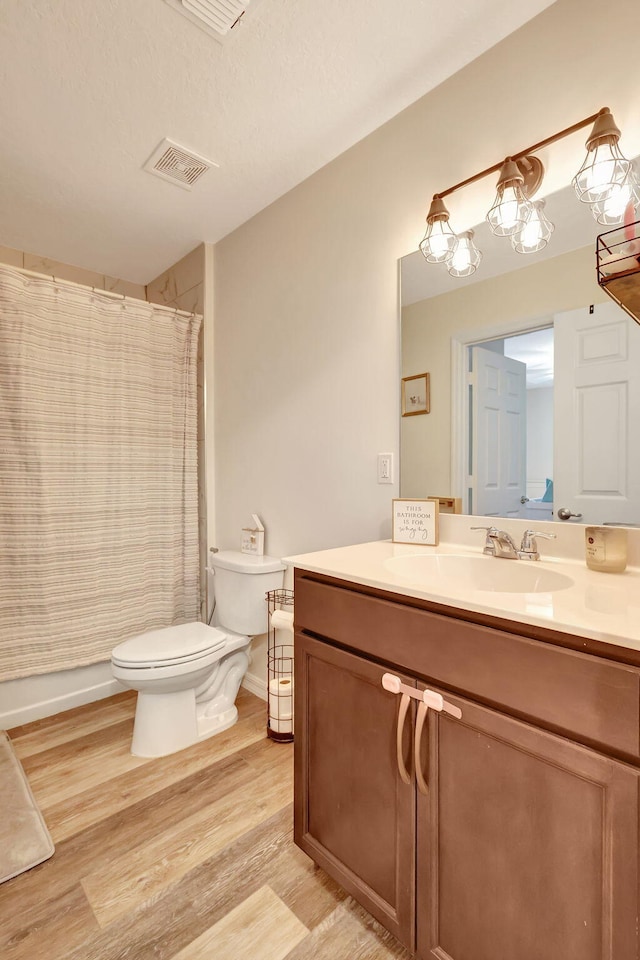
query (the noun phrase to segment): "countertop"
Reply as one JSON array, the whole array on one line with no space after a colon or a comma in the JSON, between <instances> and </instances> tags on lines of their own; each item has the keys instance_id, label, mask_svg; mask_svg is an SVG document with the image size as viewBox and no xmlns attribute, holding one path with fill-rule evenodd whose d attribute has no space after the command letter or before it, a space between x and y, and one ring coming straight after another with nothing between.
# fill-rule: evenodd
<instances>
[{"instance_id":1,"label":"countertop","mask_svg":"<svg viewBox=\"0 0 640 960\"><path fill-rule=\"evenodd\" d=\"M482 548L448 542L433 546L419 546L382 541L376 541L283 558L284 562L294 567L390 592L517 622L534 625L640 652L640 567L628 567L624 573L603 573L589 569L583 560L555 557L544 557L538 561L500 559L482 555ZM574 582L569 588L547 593L514 593L470 589L468 582L443 582L436 576L416 582L389 569L385 564L391 558L428 553L466 555L496 566L496 575L500 576L498 565L521 563L564 574Z\"/></svg>"}]
</instances>

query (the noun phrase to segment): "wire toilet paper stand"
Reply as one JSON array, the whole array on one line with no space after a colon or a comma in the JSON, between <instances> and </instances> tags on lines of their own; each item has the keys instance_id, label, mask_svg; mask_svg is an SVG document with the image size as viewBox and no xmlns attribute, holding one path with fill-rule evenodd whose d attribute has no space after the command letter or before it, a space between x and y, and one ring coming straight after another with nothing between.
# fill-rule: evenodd
<instances>
[{"instance_id":1,"label":"wire toilet paper stand","mask_svg":"<svg viewBox=\"0 0 640 960\"><path fill-rule=\"evenodd\" d=\"M268 708L267 713L267 736L278 742L291 742L294 738L293 730L294 714L293 678L294 656L293 614L294 594L292 590L285 588L268 591L266 595L268 604L269 622L268 638L267 677Z\"/></svg>"}]
</instances>

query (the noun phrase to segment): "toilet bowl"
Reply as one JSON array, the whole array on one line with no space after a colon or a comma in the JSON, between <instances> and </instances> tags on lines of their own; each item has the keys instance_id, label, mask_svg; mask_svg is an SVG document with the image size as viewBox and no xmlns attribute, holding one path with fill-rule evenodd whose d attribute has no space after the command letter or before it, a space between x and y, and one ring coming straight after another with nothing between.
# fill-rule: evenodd
<instances>
[{"instance_id":1,"label":"toilet bowl","mask_svg":"<svg viewBox=\"0 0 640 960\"><path fill-rule=\"evenodd\" d=\"M229 627L220 623L214 627L198 622L175 625L148 632L125 641L114 648L111 658L113 675L121 684L138 692L131 754L142 757L159 757L173 753L233 726L238 717L235 699L249 663L249 651L252 637L267 631L266 591L281 587L284 567L280 561L270 557L256 557L227 550L212 557L216 603ZM244 633L234 632L234 626L244 629Z\"/></svg>"}]
</instances>

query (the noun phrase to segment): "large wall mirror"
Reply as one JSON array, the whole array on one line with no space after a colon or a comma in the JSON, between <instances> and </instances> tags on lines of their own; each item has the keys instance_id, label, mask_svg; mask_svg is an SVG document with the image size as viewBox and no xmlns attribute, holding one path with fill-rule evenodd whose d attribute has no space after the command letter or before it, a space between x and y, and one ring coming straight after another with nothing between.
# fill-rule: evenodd
<instances>
[{"instance_id":1,"label":"large wall mirror","mask_svg":"<svg viewBox=\"0 0 640 960\"><path fill-rule=\"evenodd\" d=\"M532 520L566 519L570 522L640 524L640 327L598 287L594 248L597 234L603 232L571 188L547 198L546 212L557 227L546 250L531 256L516 254L508 239L493 237L485 224L476 228L476 241L484 256L479 269L470 279L451 279L444 265L427 264L418 250L402 259L400 266L402 317L402 378L430 373L430 412L424 415L402 416L400 444L400 494L410 498L438 496L462 498L462 513Z\"/></svg>"}]
</instances>

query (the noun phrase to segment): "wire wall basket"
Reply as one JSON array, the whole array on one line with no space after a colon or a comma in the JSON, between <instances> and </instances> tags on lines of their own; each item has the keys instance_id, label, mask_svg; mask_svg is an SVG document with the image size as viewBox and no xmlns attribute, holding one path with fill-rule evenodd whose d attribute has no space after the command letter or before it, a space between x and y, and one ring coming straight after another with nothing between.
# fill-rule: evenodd
<instances>
[{"instance_id":1,"label":"wire wall basket","mask_svg":"<svg viewBox=\"0 0 640 960\"><path fill-rule=\"evenodd\" d=\"M598 282L601 288L625 310L636 322L640 324L640 221L636 221L599 235L596 249Z\"/></svg>"},{"instance_id":2,"label":"wire wall basket","mask_svg":"<svg viewBox=\"0 0 640 960\"><path fill-rule=\"evenodd\" d=\"M269 615L267 674L268 705L267 734L271 739L280 742L291 742L294 738L293 732L294 714L293 677L294 655L293 614L294 592L285 588L268 591L266 595Z\"/></svg>"}]
</instances>

